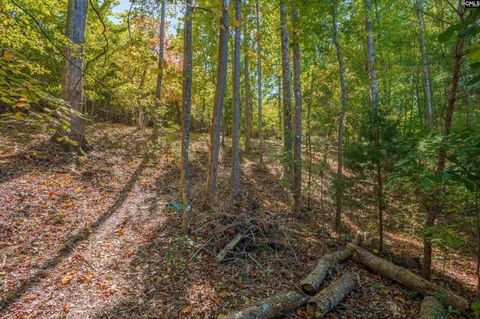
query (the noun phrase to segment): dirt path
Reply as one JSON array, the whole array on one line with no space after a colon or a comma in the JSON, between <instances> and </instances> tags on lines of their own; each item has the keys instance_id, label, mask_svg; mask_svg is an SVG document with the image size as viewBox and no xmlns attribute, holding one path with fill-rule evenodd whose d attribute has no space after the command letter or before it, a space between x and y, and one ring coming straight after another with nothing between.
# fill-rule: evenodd
<instances>
[{"instance_id":1,"label":"dirt path","mask_svg":"<svg viewBox=\"0 0 480 319\"><path fill-rule=\"evenodd\" d=\"M2 226L12 238L18 238L20 242L11 242L5 237L2 241L2 256L5 280L2 290L7 292L2 299L3 306L1 318L47 318L51 317L90 318L98 310L120 301L128 282L128 266L137 248L150 240L151 232L165 222L164 202L167 196L159 195L156 188L148 186L154 185L161 159L143 156L148 134L119 127L110 131L102 131L104 139L92 135L96 150L83 162L68 161L66 169L57 164L64 163L65 158L58 159L40 146L31 145L2 163L2 173L12 169L14 165L23 166L24 172L12 178L4 174L1 186L2 193L9 203L1 209ZM125 137L133 134L131 145ZM21 213L11 215L9 208ZM70 192L76 194L75 198L69 197ZM51 208L48 202L54 202Z\"/></svg>"}]
</instances>

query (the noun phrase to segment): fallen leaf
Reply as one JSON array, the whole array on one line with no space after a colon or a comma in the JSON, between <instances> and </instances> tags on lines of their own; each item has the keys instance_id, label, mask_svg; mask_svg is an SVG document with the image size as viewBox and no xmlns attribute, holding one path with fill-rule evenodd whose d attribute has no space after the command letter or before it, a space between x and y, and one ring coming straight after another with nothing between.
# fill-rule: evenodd
<instances>
[{"instance_id":1,"label":"fallen leaf","mask_svg":"<svg viewBox=\"0 0 480 319\"><path fill-rule=\"evenodd\" d=\"M62 278L61 283L65 285L71 282L71 281L75 275L75 272L71 271L72 272L69 272Z\"/></svg>"}]
</instances>

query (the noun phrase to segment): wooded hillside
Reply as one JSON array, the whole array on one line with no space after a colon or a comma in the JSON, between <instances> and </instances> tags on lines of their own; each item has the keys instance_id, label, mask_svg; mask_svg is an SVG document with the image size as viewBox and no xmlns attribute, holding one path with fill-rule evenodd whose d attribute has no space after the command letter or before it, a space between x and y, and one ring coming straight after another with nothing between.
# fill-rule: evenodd
<instances>
[{"instance_id":1,"label":"wooded hillside","mask_svg":"<svg viewBox=\"0 0 480 319\"><path fill-rule=\"evenodd\" d=\"M0 0L0 318L426 318L461 317L476 318L480 313L480 3L461 0L311 0Z\"/></svg>"}]
</instances>

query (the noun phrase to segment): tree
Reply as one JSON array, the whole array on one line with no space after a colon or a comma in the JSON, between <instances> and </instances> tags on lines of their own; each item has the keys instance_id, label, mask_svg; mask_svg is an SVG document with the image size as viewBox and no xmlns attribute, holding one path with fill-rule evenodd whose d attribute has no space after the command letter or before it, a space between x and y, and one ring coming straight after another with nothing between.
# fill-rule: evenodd
<instances>
[{"instance_id":1,"label":"tree","mask_svg":"<svg viewBox=\"0 0 480 319\"><path fill-rule=\"evenodd\" d=\"M424 85L425 102L426 104L427 120L428 129L431 133L433 130L433 112L432 91L430 71L430 67L425 42L424 27L424 23L422 11L421 0L415 0L418 27L419 31L419 43L422 61L423 65Z\"/></svg>"},{"instance_id":2,"label":"tree","mask_svg":"<svg viewBox=\"0 0 480 319\"><path fill-rule=\"evenodd\" d=\"M88 150L90 147L84 135L84 123L80 114L82 113L84 101L83 96L83 65L84 61L83 57L88 6L88 0L69 0L68 5L66 30L65 34L71 44L65 48L65 56L66 60L64 66L62 82L62 97L68 104L71 109L77 112L70 115L69 128L66 130L62 128L57 131L53 138L55 141L59 142L66 151L77 151L82 152Z\"/></svg>"},{"instance_id":3,"label":"tree","mask_svg":"<svg viewBox=\"0 0 480 319\"><path fill-rule=\"evenodd\" d=\"M376 175L377 183L376 188L378 217L379 221L379 250L382 251L383 247L383 184L382 175L380 141L380 118L378 102L378 85L376 77L375 60L375 54L371 14L371 4L370 0L365 0L366 18L367 45L368 55L367 63L368 65L369 83L373 117L373 125L374 147L375 149L373 153L376 170Z\"/></svg>"},{"instance_id":4,"label":"tree","mask_svg":"<svg viewBox=\"0 0 480 319\"><path fill-rule=\"evenodd\" d=\"M248 50L247 32L244 33L245 41L244 66L245 96L245 149L248 154L251 149L251 140L252 118L252 105L251 101L250 78ZM246 26L245 29L246 31Z\"/></svg>"},{"instance_id":5,"label":"tree","mask_svg":"<svg viewBox=\"0 0 480 319\"><path fill-rule=\"evenodd\" d=\"M184 31L184 46L183 69L183 92L182 115L182 130L181 151L182 157L180 183L180 188L182 199L182 232L187 236L189 232L191 206L190 201L189 159L189 142L191 118L191 101L192 79L192 0L186 0L185 8Z\"/></svg>"},{"instance_id":6,"label":"tree","mask_svg":"<svg viewBox=\"0 0 480 319\"><path fill-rule=\"evenodd\" d=\"M282 61L282 91L283 97L284 139L284 177L290 181L291 179L292 151L291 153L292 145L292 133L291 110L291 86L290 81L291 77L288 32L286 24L287 18L287 6L285 0L280 0L280 19L281 39Z\"/></svg>"},{"instance_id":7,"label":"tree","mask_svg":"<svg viewBox=\"0 0 480 319\"><path fill-rule=\"evenodd\" d=\"M163 75L164 52L165 30L165 0L161 0L160 9L160 16L159 39L159 43L158 64L158 68L159 68L157 77L156 90L155 98L156 98L156 111L157 113L160 106Z\"/></svg>"},{"instance_id":8,"label":"tree","mask_svg":"<svg viewBox=\"0 0 480 319\"><path fill-rule=\"evenodd\" d=\"M229 33L228 26L229 16L228 14L229 0L221 0L221 8L222 16L220 20L220 25L219 44L216 87L212 120L210 131L210 151L206 187L206 194L205 199L207 203L211 202L216 192L217 175L219 158L220 141L220 137L222 122L222 116L227 74L228 50L228 37Z\"/></svg>"},{"instance_id":9,"label":"tree","mask_svg":"<svg viewBox=\"0 0 480 319\"><path fill-rule=\"evenodd\" d=\"M262 105L263 101L262 90L262 57L261 42L260 21L259 4L259 0L255 0L256 20L256 33L255 38L256 36L257 52L257 94L258 100L257 98L258 108L258 131L260 142L260 148L259 152L260 156L260 164L263 164L264 143L263 130L263 126Z\"/></svg>"},{"instance_id":10,"label":"tree","mask_svg":"<svg viewBox=\"0 0 480 319\"><path fill-rule=\"evenodd\" d=\"M457 39L455 47L454 60L451 83L445 114L445 118L443 136L444 140L450 135L454 108L457 97L457 93L460 76L460 70L464 53L464 35L460 34ZM432 243L431 239L432 231L435 226L435 222L441 210L441 206L439 202L440 190L437 189L433 194L432 201L427 207L427 218L425 223L424 236L424 247L423 266L422 273L424 278L431 279L432 251ZM439 149L435 174L437 178L441 178L445 170L446 158L446 152L445 145L440 145L440 149ZM460 1L456 10L455 10L460 20L460 24L464 29L464 16L465 12Z\"/></svg>"},{"instance_id":11,"label":"tree","mask_svg":"<svg viewBox=\"0 0 480 319\"><path fill-rule=\"evenodd\" d=\"M293 29L292 40L293 64L295 109L293 113L293 132L294 136L293 143L293 158L294 162L293 167L293 196L294 200L293 209L293 214L298 214L301 212L302 192L302 160L301 156L302 152L301 150L302 146L302 106L301 83L300 72L301 74L300 61L299 30L298 19L299 21L298 9L295 5L295 0L292 0L293 7L292 18Z\"/></svg>"},{"instance_id":12,"label":"tree","mask_svg":"<svg viewBox=\"0 0 480 319\"><path fill-rule=\"evenodd\" d=\"M338 116L338 133L337 141L338 145L337 164L336 191L336 205L335 228L336 231L340 231L342 210L343 190L343 148L344 126L344 119L346 111L347 98L345 89L344 70L343 59L340 44L338 40L337 8L337 1L334 0L332 5L333 31L333 41L335 45L338 62L340 87L341 91L341 109Z\"/></svg>"},{"instance_id":13,"label":"tree","mask_svg":"<svg viewBox=\"0 0 480 319\"><path fill-rule=\"evenodd\" d=\"M234 107L233 116L233 132L232 136L233 140L232 143L233 147L232 160L232 194L234 197L238 197L240 193L240 155L239 157L240 149L240 107L241 103L240 98L240 86L241 42L241 0L235 0L235 28L233 74L233 103Z\"/></svg>"}]
</instances>

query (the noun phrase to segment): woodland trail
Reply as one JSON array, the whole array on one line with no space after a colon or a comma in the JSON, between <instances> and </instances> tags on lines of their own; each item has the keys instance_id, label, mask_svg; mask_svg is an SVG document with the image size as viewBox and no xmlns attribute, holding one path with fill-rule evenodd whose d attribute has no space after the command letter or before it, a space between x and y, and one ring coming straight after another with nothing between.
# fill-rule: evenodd
<instances>
[{"instance_id":1,"label":"woodland trail","mask_svg":"<svg viewBox=\"0 0 480 319\"><path fill-rule=\"evenodd\" d=\"M126 277L128 270L127 265L137 247L148 240L150 231L165 223L164 202L158 194L156 189L144 185L155 185L156 171L152 166L153 159L146 156L138 158L132 154L118 154L106 162L102 162L107 159L104 149L123 141L119 140L105 142L95 146L103 152L94 151L91 155L92 167L81 173L81 177L92 175L91 186L97 188L108 187L98 180L111 173L120 179L107 186L118 188L118 193L113 188L106 191L113 194L108 198L93 196L80 207L75 207L75 211L65 213L69 215L85 213L93 218L83 223L79 220L64 241L57 251L52 250L48 259L37 262L33 267L22 267L26 272L17 276L22 278L15 289L2 300L4 313L1 318L20 317L49 317L52 313L61 314L73 318L91 318L92 310L101 309L122 297L122 289L129 286ZM77 176L79 167L72 163L69 170L61 171L59 175ZM34 230L40 232L28 241L31 248L40 237L53 235L41 230ZM40 178L33 169L21 177L26 178L35 174L35 181ZM14 179L4 182L3 187L7 188ZM140 144L146 147L145 133ZM49 191L48 196L52 197L57 195L55 191ZM69 201L66 206L71 207L76 204ZM63 215L57 219L76 217ZM144 150L134 149L134 153L140 153ZM35 158L43 156L35 151ZM8 314L8 309L15 310L13 314ZM132 127L130 134L137 135ZM100 171L103 177L97 176ZM84 184L82 191L86 188Z\"/></svg>"},{"instance_id":2,"label":"woodland trail","mask_svg":"<svg viewBox=\"0 0 480 319\"><path fill-rule=\"evenodd\" d=\"M292 218L284 213L288 208L288 196L280 182L281 166L270 160L263 169L248 157L243 158L242 183L247 191L244 195L256 208L249 214L273 216L286 232L288 250L258 250L246 252L249 258L230 258L229 262L217 263L213 252L206 248L214 233L196 231L200 219L208 214L194 215L194 232L189 239L178 235L179 215L174 209L166 208L166 202L175 202L179 170L175 155L178 144L177 134L164 134L158 147L151 147L147 158L144 151L149 139L149 132L119 125L96 125L89 136L96 149L86 158L69 159L42 143L47 136L20 131L6 134L0 165L0 185L5 204L0 210L2 262L2 299L5 303L0 318L215 318L219 315L251 305L273 294L294 289L313 268L320 257L345 246L343 239L331 237L332 230L320 227L326 219L330 219L328 197L323 204L313 200L311 218ZM419 311L421 298L402 286L367 271L361 265L350 260L336 266L329 272L325 286L348 271L360 274L361 285L333 311L338 318L414 318ZM194 207L199 207L204 183L207 144L203 136L194 136L192 147L192 189ZM220 184L228 183L229 165L223 162L219 172ZM220 192L220 206L230 210L226 195ZM276 145L266 140L271 153L267 158L275 158ZM285 318L306 318L302 309ZM224 185L219 189L229 189Z\"/></svg>"}]
</instances>

